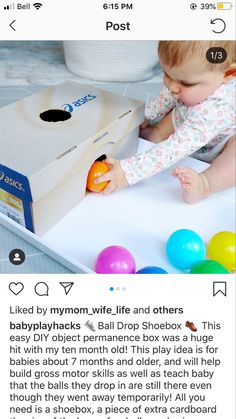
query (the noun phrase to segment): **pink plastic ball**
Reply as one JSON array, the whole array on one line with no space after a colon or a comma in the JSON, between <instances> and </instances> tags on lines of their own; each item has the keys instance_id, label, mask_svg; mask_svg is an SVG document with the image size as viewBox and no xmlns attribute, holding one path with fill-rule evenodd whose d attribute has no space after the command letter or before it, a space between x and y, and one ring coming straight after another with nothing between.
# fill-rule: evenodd
<instances>
[{"instance_id":1,"label":"pink plastic ball","mask_svg":"<svg viewBox=\"0 0 236 419\"><path fill-rule=\"evenodd\" d=\"M132 255L128 250L123 247L119 246L109 246L101 251L97 258L95 268L96 273L102 274L134 274L136 270L135 261Z\"/></svg>"}]
</instances>

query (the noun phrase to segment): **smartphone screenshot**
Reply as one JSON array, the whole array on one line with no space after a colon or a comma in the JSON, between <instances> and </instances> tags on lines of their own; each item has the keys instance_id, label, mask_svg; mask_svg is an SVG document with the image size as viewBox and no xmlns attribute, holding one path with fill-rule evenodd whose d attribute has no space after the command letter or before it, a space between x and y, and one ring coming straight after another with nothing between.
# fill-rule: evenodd
<instances>
[{"instance_id":1,"label":"smartphone screenshot","mask_svg":"<svg viewBox=\"0 0 236 419\"><path fill-rule=\"evenodd\" d=\"M235 419L235 281L236 259L235 206L235 95L236 87L235 2L167 1L142 0L106 2L89 0L61 2L50 0L39 2L0 2L0 210L1 370L1 416L7 419L152 419Z\"/></svg>"}]
</instances>

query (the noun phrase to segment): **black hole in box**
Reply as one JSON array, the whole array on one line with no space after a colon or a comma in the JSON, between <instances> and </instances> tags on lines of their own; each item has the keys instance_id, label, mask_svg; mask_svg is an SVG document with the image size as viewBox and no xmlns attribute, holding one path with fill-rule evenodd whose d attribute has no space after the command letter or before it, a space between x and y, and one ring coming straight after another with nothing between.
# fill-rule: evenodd
<instances>
[{"instance_id":1,"label":"black hole in box","mask_svg":"<svg viewBox=\"0 0 236 419\"><path fill-rule=\"evenodd\" d=\"M65 121L71 118L71 113L67 111L60 109L50 109L46 111L45 111L40 114L40 118L44 121L49 122L54 122Z\"/></svg>"},{"instance_id":2,"label":"black hole in box","mask_svg":"<svg viewBox=\"0 0 236 419\"><path fill-rule=\"evenodd\" d=\"M104 154L102 155L95 160L96 161L102 161L106 160L107 156Z\"/></svg>"}]
</instances>

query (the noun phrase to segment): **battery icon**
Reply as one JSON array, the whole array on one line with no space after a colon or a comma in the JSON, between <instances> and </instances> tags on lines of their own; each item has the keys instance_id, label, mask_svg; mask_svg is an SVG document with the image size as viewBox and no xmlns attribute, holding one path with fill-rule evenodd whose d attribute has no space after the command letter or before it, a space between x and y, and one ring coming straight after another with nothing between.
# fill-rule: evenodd
<instances>
[{"instance_id":1,"label":"battery icon","mask_svg":"<svg viewBox=\"0 0 236 419\"><path fill-rule=\"evenodd\" d=\"M231 10L231 9L233 6L234 5L230 2L218 2L217 5L217 9L220 10Z\"/></svg>"}]
</instances>

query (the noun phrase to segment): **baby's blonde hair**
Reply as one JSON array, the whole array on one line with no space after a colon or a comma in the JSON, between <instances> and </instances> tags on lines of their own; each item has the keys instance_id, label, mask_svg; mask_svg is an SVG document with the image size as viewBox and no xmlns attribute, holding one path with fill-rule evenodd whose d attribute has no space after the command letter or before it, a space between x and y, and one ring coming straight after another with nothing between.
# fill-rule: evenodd
<instances>
[{"instance_id":1,"label":"baby's blonde hair","mask_svg":"<svg viewBox=\"0 0 236 419\"><path fill-rule=\"evenodd\" d=\"M190 62L194 58L198 58L199 62L202 62L208 70L213 71L224 71L234 64L235 64L236 60L236 54L235 41L159 41L158 53L159 57L162 64L170 68L179 66L181 64ZM218 64L214 64L209 62L206 57L206 53L208 49L213 47L217 47L224 48L227 53L227 57L225 62Z\"/></svg>"}]
</instances>

